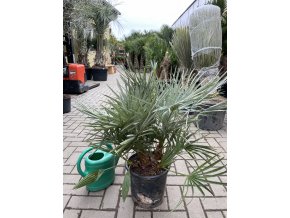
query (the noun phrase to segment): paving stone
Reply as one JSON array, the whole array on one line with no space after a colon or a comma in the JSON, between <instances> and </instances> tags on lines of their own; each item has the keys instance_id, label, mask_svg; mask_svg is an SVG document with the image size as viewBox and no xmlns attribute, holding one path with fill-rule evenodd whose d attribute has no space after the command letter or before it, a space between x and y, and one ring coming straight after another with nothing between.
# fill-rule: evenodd
<instances>
[{"instance_id":1,"label":"paving stone","mask_svg":"<svg viewBox=\"0 0 290 218\"><path fill-rule=\"evenodd\" d=\"M227 132L226 131L221 129L222 130L218 130L218 133L223 137L227 137Z\"/></svg>"},{"instance_id":2,"label":"paving stone","mask_svg":"<svg viewBox=\"0 0 290 218\"><path fill-rule=\"evenodd\" d=\"M63 175L63 183L68 184L73 184L77 183L80 179L82 177L79 175Z\"/></svg>"},{"instance_id":3,"label":"paving stone","mask_svg":"<svg viewBox=\"0 0 290 218\"><path fill-rule=\"evenodd\" d=\"M171 168L170 166L170 171L168 171L168 175L177 175L176 172L176 170L174 164L172 164Z\"/></svg>"},{"instance_id":4,"label":"paving stone","mask_svg":"<svg viewBox=\"0 0 290 218\"><path fill-rule=\"evenodd\" d=\"M197 165L196 161L192 159L193 160L188 160L189 164L188 162L188 169L190 173L194 170L192 169L197 167Z\"/></svg>"},{"instance_id":5,"label":"paving stone","mask_svg":"<svg viewBox=\"0 0 290 218\"><path fill-rule=\"evenodd\" d=\"M207 138L216 138L223 137L218 133L209 133L211 134L207 134L206 137Z\"/></svg>"},{"instance_id":6,"label":"paving stone","mask_svg":"<svg viewBox=\"0 0 290 218\"><path fill-rule=\"evenodd\" d=\"M188 175L189 172L188 171L186 164L184 160L176 160L175 162L176 170L178 173L182 173L186 175Z\"/></svg>"},{"instance_id":7,"label":"paving stone","mask_svg":"<svg viewBox=\"0 0 290 218\"><path fill-rule=\"evenodd\" d=\"M105 191L104 190L100 190L100 191L89 192L89 195L92 196L103 196Z\"/></svg>"},{"instance_id":8,"label":"paving stone","mask_svg":"<svg viewBox=\"0 0 290 218\"><path fill-rule=\"evenodd\" d=\"M203 205L206 211L207 210L211 209L216 210L222 210L226 209L227 204L226 199L226 197L221 197L219 198L205 198L201 199Z\"/></svg>"},{"instance_id":9,"label":"paving stone","mask_svg":"<svg viewBox=\"0 0 290 218\"><path fill-rule=\"evenodd\" d=\"M181 160L186 159L192 159L192 158L189 154L184 152L184 153L181 154L182 157L175 158L178 159L183 159Z\"/></svg>"},{"instance_id":10,"label":"paving stone","mask_svg":"<svg viewBox=\"0 0 290 218\"><path fill-rule=\"evenodd\" d=\"M64 210L70 198L70 196L64 195L63 198L63 208Z\"/></svg>"},{"instance_id":11,"label":"paving stone","mask_svg":"<svg viewBox=\"0 0 290 218\"><path fill-rule=\"evenodd\" d=\"M226 143L227 142L227 138L215 138L215 139L218 143L222 142Z\"/></svg>"},{"instance_id":12,"label":"paving stone","mask_svg":"<svg viewBox=\"0 0 290 218\"><path fill-rule=\"evenodd\" d=\"M153 218L187 218L186 212L153 212Z\"/></svg>"},{"instance_id":13,"label":"paving stone","mask_svg":"<svg viewBox=\"0 0 290 218\"><path fill-rule=\"evenodd\" d=\"M225 152L221 152L220 154L219 152L219 156L222 158L227 159L227 153Z\"/></svg>"},{"instance_id":14,"label":"paving stone","mask_svg":"<svg viewBox=\"0 0 290 218\"><path fill-rule=\"evenodd\" d=\"M78 137L78 133L63 133L63 137L74 137L72 138Z\"/></svg>"},{"instance_id":15,"label":"paving stone","mask_svg":"<svg viewBox=\"0 0 290 218\"><path fill-rule=\"evenodd\" d=\"M99 211L91 210L83 210L80 218L114 218L116 212L112 211L101 211L97 210Z\"/></svg>"},{"instance_id":16,"label":"paving stone","mask_svg":"<svg viewBox=\"0 0 290 218\"><path fill-rule=\"evenodd\" d=\"M64 123L68 122L71 118L67 116L64 115L63 122Z\"/></svg>"},{"instance_id":17,"label":"paving stone","mask_svg":"<svg viewBox=\"0 0 290 218\"><path fill-rule=\"evenodd\" d=\"M222 213L224 214L225 218L227 218L227 211L223 211Z\"/></svg>"},{"instance_id":18,"label":"paving stone","mask_svg":"<svg viewBox=\"0 0 290 218\"><path fill-rule=\"evenodd\" d=\"M84 127L85 126L80 126L76 128L72 133L77 134L81 133L83 131Z\"/></svg>"},{"instance_id":19,"label":"paving stone","mask_svg":"<svg viewBox=\"0 0 290 218\"><path fill-rule=\"evenodd\" d=\"M218 142L222 148L226 151L227 151L227 142Z\"/></svg>"},{"instance_id":20,"label":"paving stone","mask_svg":"<svg viewBox=\"0 0 290 218\"><path fill-rule=\"evenodd\" d=\"M220 180L224 183L227 183L227 177L225 176L219 176Z\"/></svg>"},{"instance_id":21,"label":"paving stone","mask_svg":"<svg viewBox=\"0 0 290 218\"><path fill-rule=\"evenodd\" d=\"M68 147L64 150L63 154L63 158L69 158L76 148L74 147Z\"/></svg>"},{"instance_id":22,"label":"paving stone","mask_svg":"<svg viewBox=\"0 0 290 218\"><path fill-rule=\"evenodd\" d=\"M181 195L180 187L178 186L167 186L167 191L169 202L169 208L170 210L175 209L173 208L184 210L184 205L183 200L181 203L177 208L176 207L180 201L181 200L182 200Z\"/></svg>"},{"instance_id":23,"label":"paving stone","mask_svg":"<svg viewBox=\"0 0 290 218\"><path fill-rule=\"evenodd\" d=\"M187 207L188 213L190 218L206 218L206 217L201 204L199 198L185 198L185 200Z\"/></svg>"},{"instance_id":24,"label":"paving stone","mask_svg":"<svg viewBox=\"0 0 290 218\"><path fill-rule=\"evenodd\" d=\"M167 178L166 184L171 185L183 185L185 181L186 177L187 176L172 176L168 175Z\"/></svg>"},{"instance_id":25,"label":"paving stone","mask_svg":"<svg viewBox=\"0 0 290 218\"><path fill-rule=\"evenodd\" d=\"M68 147L71 142L63 142L63 150L64 150Z\"/></svg>"},{"instance_id":26,"label":"paving stone","mask_svg":"<svg viewBox=\"0 0 290 218\"><path fill-rule=\"evenodd\" d=\"M212 196L212 194L207 191L204 191L204 195L205 194L204 196L200 191L200 190L195 187L193 189L190 187L188 187L187 191L185 187L184 190L185 197L199 197L208 196Z\"/></svg>"},{"instance_id":27,"label":"paving stone","mask_svg":"<svg viewBox=\"0 0 290 218\"><path fill-rule=\"evenodd\" d=\"M71 210L67 209L64 211L63 218L78 218L80 213L82 212L79 210Z\"/></svg>"},{"instance_id":28,"label":"paving stone","mask_svg":"<svg viewBox=\"0 0 290 218\"><path fill-rule=\"evenodd\" d=\"M106 189L105 194L103 201L103 203L101 209L112 209L116 208L118 199L119 197L120 185L111 185Z\"/></svg>"},{"instance_id":29,"label":"paving stone","mask_svg":"<svg viewBox=\"0 0 290 218\"><path fill-rule=\"evenodd\" d=\"M79 137L67 137L63 140L65 141L74 142L80 142L84 141L84 138L82 137L83 138Z\"/></svg>"},{"instance_id":30,"label":"paving stone","mask_svg":"<svg viewBox=\"0 0 290 218\"><path fill-rule=\"evenodd\" d=\"M78 126L79 128L80 123L79 123L76 121L66 129L73 130L75 130Z\"/></svg>"},{"instance_id":31,"label":"paving stone","mask_svg":"<svg viewBox=\"0 0 290 218\"><path fill-rule=\"evenodd\" d=\"M72 141L70 145L70 146L79 147L89 147L90 142L89 144L89 142L85 142L81 141L80 142Z\"/></svg>"},{"instance_id":32,"label":"paving stone","mask_svg":"<svg viewBox=\"0 0 290 218\"><path fill-rule=\"evenodd\" d=\"M222 214L222 212L218 211L209 211L211 212L206 212L207 214L207 218L224 218Z\"/></svg>"},{"instance_id":33,"label":"paving stone","mask_svg":"<svg viewBox=\"0 0 290 218\"><path fill-rule=\"evenodd\" d=\"M215 196L227 196L227 194L226 190L223 185L211 184L210 185L213 191Z\"/></svg>"},{"instance_id":34,"label":"paving stone","mask_svg":"<svg viewBox=\"0 0 290 218\"><path fill-rule=\"evenodd\" d=\"M122 185L124 180L124 176L116 175L115 174L115 179L113 184L116 185Z\"/></svg>"},{"instance_id":35,"label":"paving stone","mask_svg":"<svg viewBox=\"0 0 290 218\"><path fill-rule=\"evenodd\" d=\"M152 209L154 210L169 210L168 201L167 197L164 197L162 204L155 208Z\"/></svg>"},{"instance_id":36,"label":"paving stone","mask_svg":"<svg viewBox=\"0 0 290 218\"><path fill-rule=\"evenodd\" d=\"M72 125L75 121L67 121L69 122L65 122L64 125L67 130L68 128L68 127Z\"/></svg>"},{"instance_id":37,"label":"paving stone","mask_svg":"<svg viewBox=\"0 0 290 218\"><path fill-rule=\"evenodd\" d=\"M214 147L214 148L218 147L219 149L221 147L219 143L213 138L206 138L206 140L210 146Z\"/></svg>"},{"instance_id":38,"label":"paving stone","mask_svg":"<svg viewBox=\"0 0 290 218\"><path fill-rule=\"evenodd\" d=\"M73 189L74 185L70 184L64 184L63 187L63 194L72 195L88 195L88 191L87 191L86 187L82 187L78 189Z\"/></svg>"},{"instance_id":39,"label":"paving stone","mask_svg":"<svg viewBox=\"0 0 290 218\"><path fill-rule=\"evenodd\" d=\"M76 152L77 152L81 153L89 147L76 147L75 153ZM88 152L89 154L93 152ZM87 155L86 154L86 156L87 156Z\"/></svg>"},{"instance_id":40,"label":"paving stone","mask_svg":"<svg viewBox=\"0 0 290 218\"><path fill-rule=\"evenodd\" d=\"M86 118L82 116L78 117L74 117L70 119L73 121L78 121L83 122Z\"/></svg>"},{"instance_id":41,"label":"paving stone","mask_svg":"<svg viewBox=\"0 0 290 218\"><path fill-rule=\"evenodd\" d=\"M125 160L121 158L120 158L118 162L118 165L124 165L125 167Z\"/></svg>"},{"instance_id":42,"label":"paving stone","mask_svg":"<svg viewBox=\"0 0 290 218\"><path fill-rule=\"evenodd\" d=\"M68 166L64 165L63 168L63 173L67 174L71 172L72 171L74 167L72 166Z\"/></svg>"},{"instance_id":43,"label":"paving stone","mask_svg":"<svg viewBox=\"0 0 290 218\"><path fill-rule=\"evenodd\" d=\"M68 158L68 159L65 164L68 165L74 165L72 166L76 165L78 159L81 153L75 152Z\"/></svg>"},{"instance_id":44,"label":"paving stone","mask_svg":"<svg viewBox=\"0 0 290 218\"><path fill-rule=\"evenodd\" d=\"M131 197L127 197L124 203L121 196L119 200L119 205L117 218L133 218L133 213L134 203Z\"/></svg>"},{"instance_id":45,"label":"paving stone","mask_svg":"<svg viewBox=\"0 0 290 218\"><path fill-rule=\"evenodd\" d=\"M151 218L151 212L137 211L135 213L135 218Z\"/></svg>"},{"instance_id":46,"label":"paving stone","mask_svg":"<svg viewBox=\"0 0 290 218\"><path fill-rule=\"evenodd\" d=\"M211 133L207 130L204 130L200 129L199 132L199 133L204 134L208 134Z\"/></svg>"},{"instance_id":47,"label":"paving stone","mask_svg":"<svg viewBox=\"0 0 290 218\"><path fill-rule=\"evenodd\" d=\"M115 170L115 174L124 174L124 167L116 167Z\"/></svg>"},{"instance_id":48,"label":"paving stone","mask_svg":"<svg viewBox=\"0 0 290 218\"><path fill-rule=\"evenodd\" d=\"M83 196L72 196L69 202L67 207L69 207L77 209L99 209L101 202L102 198L101 197Z\"/></svg>"},{"instance_id":49,"label":"paving stone","mask_svg":"<svg viewBox=\"0 0 290 218\"><path fill-rule=\"evenodd\" d=\"M76 164L71 172L71 174L79 174L78 169L77 171L77 166ZM81 165L80 163L81 167L81 168L84 172L85 170L85 161L81 161Z\"/></svg>"}]
</instances>

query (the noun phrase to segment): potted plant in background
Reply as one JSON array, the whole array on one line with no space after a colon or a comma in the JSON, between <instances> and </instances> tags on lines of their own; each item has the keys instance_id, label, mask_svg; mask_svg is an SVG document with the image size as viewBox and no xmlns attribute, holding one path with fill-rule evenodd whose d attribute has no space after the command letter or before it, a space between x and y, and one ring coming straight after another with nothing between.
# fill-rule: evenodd
<instances>
[{"instance_id":1,"label":"potted plant in background","mask_svg":"<svg viewBox=\"0 0 290 218\"><path fill-rule=\"evenodd\" d=\"M116 10L114 6L103 0L96 0L98 1L93 1L89 3L86 9L87 18L92 21L91 24L93 28L96 39L96 49L95 64L92 71L93 80L98 81L107 81L107 70L105 67L104 47L105 39L105 35L108 30L110 22L115 21L120 13L120 12Z\"/></svg>"},{"instance_id":2,"label":"potted plant in background","mask_svg":"<svg viewBox=\"0 0 290 218\"><path fill-rule=\"evenodd\" d=\"M129 168L124 178L122 189L122 196L124 201L130 187L132 196L134 202L139 206L145 208L154 208L162 203L164 191L166 183L167 174L176 158L184 153L190 155L194 160L196 156L202 157L203 163L197 167L193 167L193 171L186 175L186 180L184 185L183 192L186 192L189 187L197 188L203 194L205 190L212 192L208 187L208 183L223 184L212 179L213 177L224 175L226 171L225 165L218 165L222 160L217 153L212 147L198 144L198 139L193 138L194 134L190 129L190 124L197 120L197 113L194 117L180 112L185 108L192 104L196 107L202 108L206 101L210 100L215 96L217 88L224 82L224 77L221 81L218 75L207 81L201 87L196 85L200 77L195 76L191 73L186 78L178 79L180 71L170 79L170 85L159 80L156 75L156 68L150 74L125 71L121 78L123 82L118 85L120 90L118 92L113 90L114 96L108 98L102 110L90 108L79 103L78 106L79 110L86 114L92 120L88 124L92 129L92 141L101 143L97 148L106 150L106 143L111 143L115 146L109 152L127 161ZM92 172L81 180L76 186L77 188L91 183L98 179L98 172ZM215 110L220 110L222 104L215 105ZM133 156L127 156L133 152Z\"/></svg>"},{"instance_id":3,"label":"potted plant in background","mask_svg":"<svg viewBox=\"0 0 290 218\"><path fill-rule=\"evenodd\" d=\"M200 72L204 71L205 73L203 75L205 79L209 79L213 76L221 73L218 68L220 62L220 58L222 53L222 38L221 15L221 9L217 6L208 4L210 5L204 5L194 10L190 17L189 24L189 28L191 47L192 58L194 67L196 69ZM210 108L224 100L219 94L213 99L212 99L205 104L201 110L209 108L206 113L200 114L199 119L196 124L200 129L209 130L217 130L222 128L225 115L226 111L224 110L212 112Z\"/></svg>"}]
</instances>

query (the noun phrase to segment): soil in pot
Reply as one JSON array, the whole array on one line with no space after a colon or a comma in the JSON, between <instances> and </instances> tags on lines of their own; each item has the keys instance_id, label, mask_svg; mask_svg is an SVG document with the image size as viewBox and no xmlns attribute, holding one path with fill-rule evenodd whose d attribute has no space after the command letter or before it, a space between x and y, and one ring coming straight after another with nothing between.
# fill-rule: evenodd
<instances>
[{"instance_id":1,"label":"soil in pot","mask_svg":"<svg viewBox=\"0 0 290 218\"><path fill-rule=\"evenodd\" d=\"M139 161L136 154L129 158L130 161L133 161L129 164L129 168L131 176L131 188L132 198L135 203L140 207L148 209L149 208L154 208L162 204L163 201L166 182L168 170L166 169L156 169L153 165L153 167L146 166L142 168L137 166Z\"/></svg>"}]
</instances>

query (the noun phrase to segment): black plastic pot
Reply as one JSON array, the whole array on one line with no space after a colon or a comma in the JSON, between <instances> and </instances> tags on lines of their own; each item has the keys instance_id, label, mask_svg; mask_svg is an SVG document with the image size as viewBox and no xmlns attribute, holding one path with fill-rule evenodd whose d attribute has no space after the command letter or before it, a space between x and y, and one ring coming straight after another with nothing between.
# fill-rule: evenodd
<instances>
[{"instance_id":1,"label":"black plastic pot","mask_svg":"<svg viewBox=\"0 0 290 218\"><path fill-rule=\"evenodd\" d=\"M217 111L215 112L210 112L205 115L198 115L198 120L195 124L198 128L204 130L215 131L221 129L223 126L225 115L226 111ZM210 107L212 105L207 105L207 107Z\"/></svg>"},{"instance_id":2,"label":"black plastic pot","mask_svg":"<svg viewBox=\"0 0 290 218\"><path fill-rule=\"evenodd\" d=\"M220 95L226 98L227 98L227 82L225 82L220 88L218 91Z\"/></svg>"},{"instance_id":3,"label":"black plastic pot","mask_svg":"<svg viewBox=\"0 0 290 218\"><path fill-rule=\"evenodd\" d=\"M89 68L89 67L85 69L86 75L87 80L91 80L92 78L92 68Z\"/></svg>"},{"instance_id":4,"label":"black plastic pot","mask_svg":"<svg viewBox=\"0 0 290 218\"><path fill-rule=\"evenodd\" d=\"M68 95L63 95L63 113L69 113L71 110L71 97Z\"/></svg>"},{"instance_id":5,"label":"black plastic pot","mask_svg":"<svg viewBox=\"0 0 290 218\"><path fill-rule=\"evenodd\" d=\"M105 68L92 68L92 72L93 80L96 81L107 81L107 69Z\"/></svg>"},{"instance_id":6,"label":"black plastic pot","mask_svg":"<svg viewBox=\"0 0 290 218\"><path fill-rule=\"evenodd\" d=\"M129 167L131 178L131 188L132 198L133 200L139 207L148 209L157 207L157 206L161 205L163 201L166 182L168 171L169 170L164 170L161 174L154 176L143 176L138 174L134 172L130 168L126 162L126 169L128 169ZM136 153L129 158L129 160L136 158Z\"/></svg>"}]
</instances>

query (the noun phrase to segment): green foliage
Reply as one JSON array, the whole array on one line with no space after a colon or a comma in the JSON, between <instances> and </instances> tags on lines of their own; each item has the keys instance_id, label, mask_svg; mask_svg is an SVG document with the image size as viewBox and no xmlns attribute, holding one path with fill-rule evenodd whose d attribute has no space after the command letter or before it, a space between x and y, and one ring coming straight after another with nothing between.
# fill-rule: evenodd
<instances>
[{"instance_id":1,"label":"green foliage","mask_svg":"<svg viewBox=\"0 0 290 218\"><path fill-rule=\"evenodd\" d=\"M172 39L172 38L174 31L174 30L167 25L163 25L160 30L161 31L157 33L159 37L163 39L167 44L168 48L169 46L169 44Z\"/></svg>"},{"instance_id":2,"label":"green foliage","mask_svg":"<svg viewBox=\"0 0 290 218\"><path fill-rule=\"evenodd\" d=\"M90 184L96 181L100 178L104 171L102 170L98 170L98 171L91 173L84 177L75 185L73 189L77 189Z\"/></svg>"},{"instance_id":3,"label":"green foliage","mask_svg":"<svg viewBox=\"0 0 290 218\"><path fill-rule=\"evenodd\" d=\"M126 171L128 172L125 174L124 180L122 186L121 193L123 201L125 201L126 198L128 194L131 182L130 177L130 171Z\"/></svg>"},{"instance_id":4,"label":"green foliage","mask_svg":"<svg viewBox=\"0 0 290 218\"><path fill-rule=\"evenodd\" d=\"M173 47L169 46L167 51L170 59L171 65L171 70L172 68L171 72L174 72L175 70L176 69L180 66L177 55L176 54L172 48Z\"/></svg>"},{"instance_id":5,"label":"green foliage","mask_svg":"<svg viewBox=\"0 0 290 218\"><path fill-rule=\"evenodd\" d=\"M188 70L191 70L193 66L193 64L191 56L191 48L190 37L188 29L189 28L177 28L174 33L172 39L171 46L177 57L182 67Z\"/></svg>"},{"instance_id":6,"label":"green foliage","mask_svg":"<svg viewBox=\"0 0 290 218\"><path fill-rule=\"evenodd\" d=\"M156 34L153 35L149 37L148 38L144 47L145 52L146 60L151 61L157 62L157 66L159 67L164 57L168 47L167 46L166 41L161 38Z\"/></svg>"}]
</instances>

